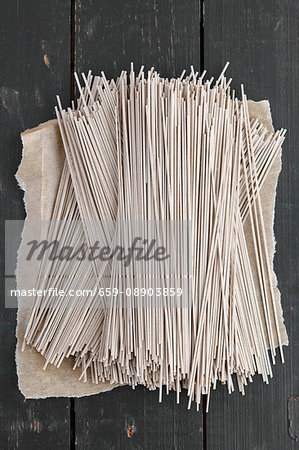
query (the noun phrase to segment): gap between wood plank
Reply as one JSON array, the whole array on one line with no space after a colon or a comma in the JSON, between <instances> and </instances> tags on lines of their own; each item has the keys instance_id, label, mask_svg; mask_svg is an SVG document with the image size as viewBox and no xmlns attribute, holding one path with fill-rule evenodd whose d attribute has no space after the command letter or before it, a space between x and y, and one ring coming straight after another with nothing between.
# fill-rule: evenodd
<instances>
[{"instance_id":1,"label":"gap between wood plank","mask_svg":"<svg viewBox=\"0 0 299 450\"><path fill-rule=\"evenodd\" d=\"M201 75L205 69L204 64L205 66L204 61L204 0L200 0L200 69Z\"/></svg>"},{"instance_id":2,"label":"gap between wood plank","mask_svg":"<svg viewBox=\"0 0 299 450\"><path fill-rule=\"evenodd\" d=\"M73 101L75 100L75 82L74 78L75 64L75 36L76 28L75 24L76 16L76 6L75 4L76 0L70 0L70 8L71 6L70 15L70 100ZM75 450L76 442L76 430L75 409L75 399L70 397L70 450Z\"/></svg>"},{"instance_id":3,"label":"gap between wood plank","mask_svg":"<svg viewBox=\"0 0 299 450\"><path fill-rule=\"evenodd\" d=\"M75 416L75 400L74 398L70 398L70 450L75 450L76 444L76 435Z\"/></svg>"},{"instance_id":4,"label":"gap between wood plank","mask_svg":"<svg viewBox=\"0 0 299 450\"><path fill-rule=\"evenodd\" d=\"M204 50L204 21L205 17L204 4L204 0L200 0L200 69L201 75L205 69ZM207 450L207 414L206 410L207 402L207 397L203 396L202 408L203 424L203 450Z\"/></svg>"}]
</instances>

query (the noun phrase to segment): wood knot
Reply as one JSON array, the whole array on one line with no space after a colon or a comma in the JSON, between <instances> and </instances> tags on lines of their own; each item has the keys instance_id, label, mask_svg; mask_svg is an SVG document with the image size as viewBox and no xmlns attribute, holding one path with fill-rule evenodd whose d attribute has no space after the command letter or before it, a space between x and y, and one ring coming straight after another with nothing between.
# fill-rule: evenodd
<instances>
[{"instance_id":1,"label":"wood knot","mask_svg":"<svg viewBox=\"0 0 299 450\"><path fill-rule=\"evenodd\" d=\"M132 425L128 425L127 428L127 434L128 438L132 439L131 438L133 437L134 429L134 425L130 426Z\"/></svg>"}]
</instances>

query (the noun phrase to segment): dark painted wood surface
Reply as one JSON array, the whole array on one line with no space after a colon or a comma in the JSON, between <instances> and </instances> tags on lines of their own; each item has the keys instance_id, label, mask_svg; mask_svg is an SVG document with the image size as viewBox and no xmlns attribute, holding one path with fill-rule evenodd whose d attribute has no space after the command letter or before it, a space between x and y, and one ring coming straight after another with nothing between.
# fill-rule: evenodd
<instances>
[{"instance_id":1,"label":"dark painted wood surface","mask_svg":"<svg viewBox=\"0 0 299 450\"><path fill-rule=\"evenodd\" d=\"M68 449L70 440L69 410L70 399L50 399L37 401L29 400L25 401L18 389L15 362L15 337L16 309L4 309L4 219L24 219L23 195L16 183L14 176L21 158L21 146L20 133L26 129L54 117L55 94L61 92L65 100L69 101L70 18L68 2L53 1L49 2L9 0L1 3L0 28L1 61L0 78L0 120L1 137L0 141L1 167L0 188L1 210L1 276L0 357L0 449L46 449L55 448Z\"/></svg>"},{"instance_id":2,"label":"dark painted wood surface","mask_svg":"<svg viewBox=\"0 0 299 450\"><path fill-rule=\"evenodd\" d=\"M192 64L200 71L201 57L201 13L200 2L193 0L186 2L167 0L132 0L124 2L112 0L94 0L90 2L76 1L75 20L75 71L87 73L90 68L95 74L103 69L108 77L117 77L122 69L129 69L132 61L137 71L143 63L148 70L153 65L164 76L180 75L183 70ZM163 404L158 404L158 394L140 387L134 391L129 388L121 388L106 394L95 397L75 400L75 409L76 443L78 448L95 449L121 449L194 448L203 449L203 420L202 413L195 410L187 411L187 402L183 395L181 404L177 406L173 393L164 397ZM132 435L128 432L132 428Z\"/></svg>"},{"instance_id":3,"label":"dark painted wood surface","mask_svg":"<svg viewBox=\"0 0 299 450\"><path fill-rule=\"evenodd\" d=\"M75 17L75 67L79 72L91 69L95 72L103 69L108 77L117 77L121 70L129 69L132 61L137 69L143 64L149 69L153 64L162 76L179 76L181 72L192 64L200 71L201 57L201 6L199 0L191 0L184 2L177 0L131 0L122 2L118 0L95 0L87 1L76 0Z\"/></svg>"},{"instance_id":4,"label":"dark painted wood surface","mask_svg":"<svg viewBox=\"0 0 299 450\"><path fill-rule=\"evenodd\" d=\"M288 0L281 1L237 0L209 0L205 5L205 16L204 55L205 67L211 73L218 73L227 60L231 63L227 73L234 78L234 87L243 83L248 97L254 100L269 99L272 111L273 123L276 128L284 127L288 129L287 138L283 148L283 169L279 179L275 217L276 254L274 264L282 297L282 303L290 344L285 351L286 364L280 364L280 357L273 371L274 377L266 387L256 375L253 383L246 388L246 396L242 398L237 392L229 397L224 388L217 389L212 398L207 420L207 443L209 449L263 449L276 450L298 448L298 444L289 435L288 401L291 396L298 395L299 389L299 354L298 350L299 334L299 243L298 239L299 225L299 147L299 104L297 90L299 79L299 2Z\"/></svg>"},{"instance_id":5,"label":"dark painted wood surface","mask_svg":"<svg viewBox=\"0 0 299 450\"><path fill-rule=\"evenodd\" d=\"M66 105L74 94L72 75L73 69L81 72L105 70L108 77L117 75L133 61L136 68L145 63L147 68L153 65L165 76L178 75L192 63L197 71L207 67L210 75L217 75L227 60L231 62L229 70L236 87L243 81L249 97L256 100L268 98L271 103L274 125L288 128L288 137L283 152L283 170L278 187L275 228L277 247L275 263L290 341L284 366L278 361L271 384L267 387L257 379L249 386L245 398L236 393L229 397L221 386L212 394L209 414L186 410L186 397L182 396L180 405L176 405L174 395L165 396L162 404L158 403L157 393L142 389L119 388L107 393L82 399L60 399L25 401L17 388L14 357L15 339L15 310L1 309L0 336L0 448L27 449L69 448L88 449L197 449L276 450L297 448L292 431L296 430L295 405L298 388L298 274L299 186L298 180L299 104L296 91L299 75L299 38L298 34L299 4L294 0L273 1L217 0L184 2L176 0L95 0L37 1L23 2L12 0L8 2L2 1L0 24L1 69L0 73L1 169L0 188L2 228L4 219L20 219L24 217L22 196L13 177L21 158L20 131L54 117L55 94L59 93ZM1 240L1 274L4 274L4 244Z\"/></svg>"}]
</instances>

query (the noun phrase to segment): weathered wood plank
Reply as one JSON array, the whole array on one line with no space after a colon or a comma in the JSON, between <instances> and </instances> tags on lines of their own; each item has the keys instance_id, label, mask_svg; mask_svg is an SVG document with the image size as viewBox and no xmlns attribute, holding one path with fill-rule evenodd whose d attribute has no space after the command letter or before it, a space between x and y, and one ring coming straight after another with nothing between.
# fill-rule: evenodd
<instances>
[{"instance_id":1,"label":"weathered wood plank","mask_svg":"<svg viewBox=\"0 0 299 450\"><path fill-rule=\"evenodd\" d=\"M0 99L1 147L0 151L2 160L0 181L1 217L1 254L4 258L4 219L24 219L23 196L14 178L21 156L21 147L20 132L54 117L55 94L60 93L66 102L69 102L70 63L69 59L70 51L70 1L62 2L55 0L44 2L37 1L23 2L13 0L2 4L0 23L1 43ZM15 338L16 310L4 309L4 298L2 298L0 320L0 436L1 448L14 449L33 449L68 448L70 439L69 420L69 399L50 399L38 401L25 401L17 386L15 359ZM4 261L2 257L1 262L1 286L4 293Z\"/></svg>"},{"instance_id":2,"label":"weathered wood plank","mask_svg":"<svg viewBox=\"0 0 299 450\"><path fill-rule=\"evenodd\" d=\"M203 448L203 435L202 414L194 409L187 411L187 397L183 393L180 405L176 404L175 394L171 392L167 397L165 393L162 403L158 403L158 392L150 392L141 386L134 390L129 387L120 387L108 392L87 398L75 399L75 416L76 422L75 426L76 444L80 449L147 449L187 449L194 448L199 449Z\"/></svg>"},{"instance_id":3,"label":"weathered wood plank","mask_svg":"<svg viewBox=\"0 0 299 450\"><path fill-rule=\"evenodd\" d=\"M234 79L234 87L244 83L248 97L255 100L269 99L271 104L274 126L288 128L288 136L283 148L283 170L279 180L277 195L275 226L275 232L277 243L277 251L274 264L281 292L285 320L291 344L286 351L286 362L283 366L279 361L274 369L274 378L267 387L256 377L253 384L247 387L245 398L236 393L228 397L225 387L218 387L211 400L210 411L207 416L207 448L212 449L292 449L298 446L289 434L288 411L288 400L291 395L298 395L299 383L298 330L298 300L299 296L298 275L299 251L298 237L299 221L299 190L298 179L299 157L298 149L299 135L298 121L299 105L296 92L299 80L298 68L299 60L299 3L290 0L282 1L264 1L254 0L250 2L233 0L225 1L212 0L205 2L204 37L204 66L213 75L219 73L227 60L231 62L228 72Z\"/></svg>"},{"instance_id":4,"label":"weathered wood plank","mask_svg":"<svg viewBox=\"0 0 299 450\"><path fill-rule=\"evenodd\" d=\"M75 70L86 73L90 68L95 74L104 69L107 77L117 77L122 69L129 70L131 61L138 69L143 63L148 70L152 65L164 76L179 76L183 70L193 64L196 70L200 70L200 2L196 0L185 2L168 0L108 1L92 0L88 3L76 0L75 19ZM91 449L129 448L133 449L176 448L202 448L203 435L202 414L193 410L187 412L187 400L183 393L180 406L176 404L174 395L165 396L162 404L158 404L158 393L148 391L141 387L133 391L128 387L122 387L110 392L87 398L75 400L75 424L76 443L78 448Z\"/></svg>"},{"instance_id":5,"label":"weathered wood plank","mask_svg":"<svg viewBox=\"0 0 299 450\"><path fill-rule=\"evenodd\" d=\"M189 68L192 63L196 69L200 71L200 1L194 0L183 2L176 0L130 0L124 2L120 0L92 0L88 2L76 0L75 18L76 22L75 34L76 38L75 61L75 69L79 72L86 71L90 69L97 73L103 69L108 77L117 77L121 70L129 70L132 61L137 70L143 63L148 70L152 65L164 76L179 76L184 69Z\"/></svg>"}]
</instances>

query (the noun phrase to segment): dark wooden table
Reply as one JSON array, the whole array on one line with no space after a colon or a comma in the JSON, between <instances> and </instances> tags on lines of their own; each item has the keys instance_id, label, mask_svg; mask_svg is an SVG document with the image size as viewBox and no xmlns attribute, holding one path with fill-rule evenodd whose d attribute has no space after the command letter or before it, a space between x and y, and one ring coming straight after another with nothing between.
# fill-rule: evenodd
<instances>
[{"instance_id":1,"label":"dark wooden table","mask_svg":"<svg viewBox=\"0 0 299 450\"><path fill-rule=\"evenodd\" d=\"M294 438L298 432L299 359L298 355L299 311L299 245L298 241L299 219L299 2L295 0L195 0L108 0L2 0L0 22L1 67L0 71L1 163L0 193L1 199L1 274L4 275L4 219L24 219L23 195L14 178L21 156L20 132L54 117L55 95L59 93L66 106L75 95L73 71L104 70L108 77L116 76L133 61L137 67L144 63L148 69L152 64L165 76L178 75L192 64L198 70L207 69L210 75L218 75L226 61L232 62L228 71L234 78L234 87L244 83L249 99L270 99L274 126L288 128L287 140L283 148L283 170L278 183L275 226L277 249L274 263L281 291L285 320L290 340L284 366L279 361L274 368L274 378L267 387L257 376L244 398L237 392L229 397L224 386L212 394L209 414L186 410L186 397L176 406L174 395L165 396L162 404L158 404L158 395L140 387L134 391L125 387L101 395L80 399L25 400L18 390L15 363L15 333L16 311L4 308L3 296L0 327L1 354L0 359L0 447L4 449L126 449L171 449L278 450L299 448Z\"/></svg>"}]
</instances>

